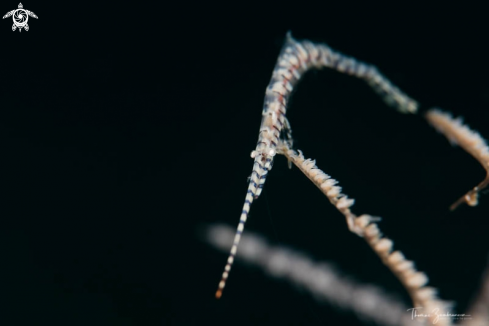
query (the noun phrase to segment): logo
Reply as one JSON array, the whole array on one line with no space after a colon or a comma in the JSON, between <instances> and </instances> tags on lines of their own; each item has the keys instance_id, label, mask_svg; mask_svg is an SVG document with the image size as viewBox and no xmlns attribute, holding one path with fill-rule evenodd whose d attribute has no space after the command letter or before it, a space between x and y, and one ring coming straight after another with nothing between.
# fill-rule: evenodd
<instances>
[{"instance_id":1,"label":"logo","mask_svg":"<svg viewBox=\"0 0 489 326\"><path fill-rule=\"evenodd\" d=\"M22 3L19 3L18 8L9 12L3 16L3 19L7 18L11 16L13 17L13 21L14 23L12 26L12 31L14 31L18 28L20 33L23 27L27 32L29 29L29 27L27 23L28 21L28 17L30 16L37 19L39 17L32 12L28 10L23 9L23 7Z\"/></svg>"}]
</instances>

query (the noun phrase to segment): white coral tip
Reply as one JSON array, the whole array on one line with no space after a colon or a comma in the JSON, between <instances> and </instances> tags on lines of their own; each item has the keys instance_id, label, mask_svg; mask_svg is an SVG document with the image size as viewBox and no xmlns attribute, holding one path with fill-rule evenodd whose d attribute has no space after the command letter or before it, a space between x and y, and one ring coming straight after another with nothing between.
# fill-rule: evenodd
<instances>
[{"instance_id":1,"label":"white coral tip","mask_svg":"<svg viewBox=\"0 0 489 326\"><path fill-rule=\"evenodd\" d=\"M393 244L392 240L385 238L383 238L376 243L374 247L375 251L381 254L389 253L392 249Z\"/></svg>"},{"instance_id":2,"label":"white coral tip","mask_svg":"<svg viewBox=\"0 0 489 326\"><path fill-rule=\"evenodd\" d=\"M336 204L336 207L341 210L341 209L345 209L351 207L354 203L355 200L354 199L350 199L347 197L341 197Z\"/></svg>"},{"instance_id":3,"label":"white coral tip","mask_svg":"<svg viewBox=\"0 0 489 326\"><path fill-rule=\"evenodd\" d=\"M394 251L396 252L392 252L387 259L388 260L390 264L396 265L400 263L405 260L405 258L403 254L399 251Z\"/></svg>"},{"instance_id":4,"label":"white coral tip","mask_svg":"<svg viewBox=\"0 0 489 326\"><path fill-rule=\"evenodd\" d=\"M427 284L428 282L428 278L425 273L419 272L414 273L414 274L407 278L406 283L407 286L414 288L419 288Z\"/></svg>"}]
</instances>

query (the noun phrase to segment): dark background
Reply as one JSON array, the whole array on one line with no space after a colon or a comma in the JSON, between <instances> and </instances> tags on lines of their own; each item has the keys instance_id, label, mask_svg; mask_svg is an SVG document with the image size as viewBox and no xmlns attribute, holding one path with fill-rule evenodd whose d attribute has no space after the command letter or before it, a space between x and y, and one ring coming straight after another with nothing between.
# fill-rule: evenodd
<instances>
[{"instance_id":1,"label":"dark background","mask_svg":"<svg viewBox=\"0 0 489 326\"><path fill-rule=\"evenodd\" d=\"M464 117L470 126L489 138L489 75L486 8L467 4L433 3L417 6L412 3L299 3L193 3L133 2L106 4L82 2L23 2L24 8L35 12L40 19L29 18L30 31L11 32L12 18L1 20L0 149L1 220L0 225L0 325L42 325L366 325L355 316L331 308L285 282L270 279L258 269L237 262L221 301L213 298L226 258L199 238L199 230L209 222L237 225L252 166L251 152L256 146L264 93L286 32L290 30L296 38L325 42L337 50L377 66L392 81L426 108L438 106ZM489 197L484 195L478 208L463 207L450 214L447 206L485 177L484 169L462 149L454 148L419 116L402 115L386 105L364 82L329 70L309 72L294 92L288 112L297 146L317 161L320 168L340 181L345 193L356 200L354 212L382 216L381 230L424 272L444 299L457 301L456 311L463 312L476 289L488 255ZM344 219L297 169L287 170L284 158L278 157L259 200L253 205L247 229L261 233L273 242L303 250L317 259L330 261L360 281L375 283L400 296L410 305L405 291L362 240L348 232ZM2 15L18 6L17 2L1 2Z\"/></svg>"}]
</instances>

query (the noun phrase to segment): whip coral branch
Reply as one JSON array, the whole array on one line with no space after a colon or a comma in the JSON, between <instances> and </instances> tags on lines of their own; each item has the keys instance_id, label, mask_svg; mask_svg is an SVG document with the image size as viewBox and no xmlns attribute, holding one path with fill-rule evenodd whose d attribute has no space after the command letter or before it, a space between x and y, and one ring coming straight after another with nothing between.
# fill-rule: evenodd
<instances>
[{"instance_id":1,"label":"whip coral branch","mask_svg":"<svg viewBox=\"0 0 489 326\"><path fill-rule=\"evenodd\" d=\"M296 41L289 32L286 41L280 53L269 84L266 90L258 142L256 148L250 155L255 160L245 200L233 244L216 293L216 298L220 298L227 281L248 215L252 201L260 196L263 187L268 173L271 169L281 135L285 134L284 142L292 148L292 139L290 126L285 116L287 108L288 100L294 87L307 70L315 68L330 68L363 79L381 95L387 103L396 107L402 113L417 113L418 103L403 93L389 81L373 66L356 60L333 50L324 44L316 44L309 41Z\"/></svg>"},{"instance_id":2,"label":"whip coral branch","mask_svg":"<svg viewBox=\"0 0 489 326\"><path fill-rule=\"evenodd\" d=\"M366 214L358 216L350 210L355 201L342 194L342 189L337 182L318 168L314 161L304 158L302 152L292 150L293 142L290 124L286 117L288 101L293 89L305 72L310 69L328 68L357 77L365 81L377 91L387 103L393 106L402 113L418 113L418 103L403 93L389 81L373 66L356 60L333 50L324 44L316 44L306 40L300 41L293 39L289 33L280 53L269 84L266 90L257 145L251 154L254 164L240 218L229 255L216 294L217 299L221 297L241 240L246 238L243 233L252 202L259 197L276 154L283 154L289 160L289 166L293 163L311 180L346 219L349 230L364 239L381 260L399 280L410 296L415 309L423 309L421 313L430 323L442 326L452 325L452 317L467 316L448 314L449 303L438 298L436 289L425 285L429 282L426 274L417 270L413 261L407 260L399 250L393 251L393 241L382 235L377 224L380 219ZM425 116L429 123L446 137L453 144L458 144L480 162L486 171L485 179L450 206L451 211L463 203L473 206L477 205L479 192L489 184L489 148L485 141L479 134L463 124L460 118L454 118L449 114L437 109L427 111ZM255 259L261 264L267 266L272 274L276 272L289 275L288 268L292 271L305 265L309 266L310 262L299 259L291 264L284 271L283 265L273 267L271 262L263 261L268 249L262 246L260 250L251 251L255 257L248 256L249 261ZM473 307L475 318L464 326L487 326L489 317L487 302L487 280L481 296ZM309 286L321 277L321 272L307 277L292 275L296 282ZM284 253L278 252L274 257L275 261ZM440 318L440 314L447 314Z\"/></svg>"},{"instance_id":3,"label":"whip coral branch","mask_svg":"<svg viewBox=\"0 0 489 326\"><path fill-rule=\"evenodd\" d=\"M280 246L271 246L264 237L251 233L242 236L238 258L248 263L258 266L273 277L287 280L292 283L300 286L312 294L315 298L347 311L351 311L363 320L374 321L377 325L394 326L411 326L420 325L416 319L413 320L407 306L380 288L375 286L357 282L343 272L339 271L327 262L322 261L318 262L301 252ZM224 225L213 225L206 227L205 234L206 241L223 252L228 249L233 240L234 233L232 228Z\"/></svg>"},{"instance_id":4,"label":"whip coral branch","mask_svg":"<svg viewBox=\"0 0 489 326\"><path fill-rule=\"evenodd\" d=\"M428 277L423 273L416 270L414 266L414 262L407 260L400 251L392 251L393 241L387 237L383 237L376 223L379 219L365 214L358 217L351 212L350 208L355 201L341 193L341 187L337 186L337 181L333 179L318 168L313 160L305 159L301 152L298 153L290 149L283 143L279 148L278 153L286 156L288 160L295 164L326 196L329 200L346 218L349 229L356 234L363 237L376 254L380 257L382 261L396 276L408 292L412 300L415 307L421 306L426 311L431 312L436 310L444 312L449 305L437 298L435 289L431 287L427 287ZM436 320L437 316L433 314L428 318L432 322L441 325L451 325L451 319Z\"/></svg>"},{"instance_id":5,"label":"whip coral branch","mask_svg":"<svg viewBox=\"0 0 489 326\"><path fill-rule=\"evenodd\" d=\"M450 210L454 210L461 204L464 202L471 206L476 206L478 203L478 193L482 190L489 184L489 148L483 138L475 131L464 125L461 118L453 118L450 114L437 109L431 109L425 115L430 124L447 138L453 144L457 144L479 161L480 163L486 171L486 175L485 179L450 206Z\"/></svg>"}]
</instances>

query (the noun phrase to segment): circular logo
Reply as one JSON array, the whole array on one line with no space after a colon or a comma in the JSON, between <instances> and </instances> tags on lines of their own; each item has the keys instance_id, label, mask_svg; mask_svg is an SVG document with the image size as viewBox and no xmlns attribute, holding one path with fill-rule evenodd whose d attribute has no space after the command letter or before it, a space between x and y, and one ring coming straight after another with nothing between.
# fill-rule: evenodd
<instances>
[{"instance_id":1,"label":"circular logo","mask_svg":"<svg viewBox=\"0 0 489 326\"><path fill-rule=\"evenodd\" d=\"M17 9L13 14L13 18L14 24L18 27L22 27L26 25L28 20L28 15L26 11L22 9Z\"/></svg>"}]
</instances>

